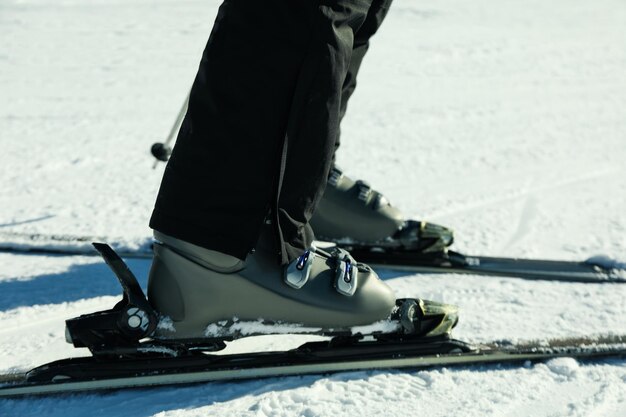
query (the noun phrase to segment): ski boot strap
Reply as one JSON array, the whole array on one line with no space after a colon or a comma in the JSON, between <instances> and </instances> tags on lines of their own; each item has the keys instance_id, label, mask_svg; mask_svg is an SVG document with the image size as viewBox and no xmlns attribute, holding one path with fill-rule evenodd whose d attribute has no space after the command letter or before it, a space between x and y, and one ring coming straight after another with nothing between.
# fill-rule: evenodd
<instances>
[{"instance_id":1,"label":"ski boot strap","mask_svg":"<svg viewBox=\"0 0 626 417\"><path fill-rule=\"evenodd\" d=\"M370 184L362 180L356 180L354 183L357 193L357 197L363 204L368 205L374 210L378 210L382 207L391 205L388 199L379 192L373 189ZM343 171L336 165L331 168L327 183L333 187L339 188L343 181L347 181L352 182L349 178L345 177Z\"/></svg>"},{"instance_id":2,"label":"ski boot strap","mask_svg":"<svg viewBox=\"0 0 626 417\"><path fill-rule=\"evenodd\" d=\"M336 248L330 253L312 247L305 251L302 255L290 263L285 270L284 276L284 280L286 284L293 288L298 289L302 288L310 278L313 263L316 256L322 256L334 260L335 266L334 288L341 294L345 296L353 296L357 287L358 265L352 256L344 249Z\"/></svg>"},{"instance_id":3,"label":"ski boot strap","mask_svg":"<svg viewBox=\"0 0 626 417\"><path fill-rule=\"evenodd\" d=\"M310 277L313 261L316 255L314 251L314 246L311 249L307 250L298 258L291 262L285 270L285 274L284 277L286 284L296 289L302 288L309 278Z\"/></svg>"},{"instance_id":4,"label":"ski boot strap","mask_svg":"<svg viewBox=\"0 0 626 417\"><path fill-rule=\"evenodd\" d=\"M357 263L353 257L344 249L337 248L332 252L332 256L335 261L335 288L341 295L350 296L354 295L357 287L358 267Z\"/></svg>"}]
</instances>

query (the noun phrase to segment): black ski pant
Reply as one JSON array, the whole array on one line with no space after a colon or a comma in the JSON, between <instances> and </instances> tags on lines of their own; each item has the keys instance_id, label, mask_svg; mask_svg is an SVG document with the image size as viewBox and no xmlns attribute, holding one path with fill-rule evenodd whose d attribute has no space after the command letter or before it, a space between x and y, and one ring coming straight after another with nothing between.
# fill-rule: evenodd
<instances>
[{"instance_id":1,"label":"black ski pant","mask_svg":"<svg viewBox=\"0 0 626 417\"><path fill-rule=\"evenodd\" d=\"M225 0L220 8L191 91L188 109L163 178L150 223L151 228L198 245L244 259L254 248L266 219L271 218L276 235L279 260L284 264L299 256L312 242L313 234L308 222L324 191L339 135L339 125L356 84L356 75L368 45L369 38L377 31L392 0Z\"/></svg>"}]
</instances>

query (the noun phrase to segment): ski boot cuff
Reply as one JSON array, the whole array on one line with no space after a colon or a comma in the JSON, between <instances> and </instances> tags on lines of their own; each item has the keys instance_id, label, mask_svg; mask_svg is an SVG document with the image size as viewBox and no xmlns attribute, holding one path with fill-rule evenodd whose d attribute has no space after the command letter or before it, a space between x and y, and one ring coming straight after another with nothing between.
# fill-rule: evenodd
<instances>
[{"instance_id":1,"label":"ski boot cuff","mask_svg":"<svg viewBox=\"0 0 626 417\"><path fill-rule=\"evenodd\" d=\"M245 262L233 256L216 251L204 248L188 242L178 239L155 230L154 237L156 241L185 257L205 267L218 272L227 273L236 272L244 268Z\"/></svg>"}]
</instances>

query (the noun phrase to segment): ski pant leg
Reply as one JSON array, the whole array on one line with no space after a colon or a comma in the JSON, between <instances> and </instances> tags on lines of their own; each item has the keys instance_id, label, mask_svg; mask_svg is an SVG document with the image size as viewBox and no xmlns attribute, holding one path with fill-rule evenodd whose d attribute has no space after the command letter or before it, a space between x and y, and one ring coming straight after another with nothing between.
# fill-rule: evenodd
<instances>
[{"instance_id":1,"label":"ski pant leg","mask_svg":"<svg viewBox=\"0 0 626 417\"><path fill-rule=\"evenodd\" d=\"M180 130L176 145L166 168L150 223L151 228L198 245L244 259L254 247L268 213L273 212L282 264L301 254L302 248L310 245L313 235L307 223L324 190L338 132L342 88L350 62L355 36L367 16L372 0L267 0L262 2L245 0L225 0L220 9L192 88L188 110Z\"/></svg>"},{"instance_id":2,"label":"ski pant leg","mask_svg":"<svg viewBox=\"0 0 626 417\"><path fill-rule=\"evenodd\" d=\"M369 48L369 40L375 34L385 18L391 6L393 0L374 0L368 12L367 18L361 27L355 35L354 45L353 47L352 56L344 84L342 88L342 97L340 111L340 121L345 116L348 102L356 87L357 79L357 75L362 63L364 57ZM336 150L340 145L340 136L339 134L336 143Z\"/></svg>"}]
</instances>

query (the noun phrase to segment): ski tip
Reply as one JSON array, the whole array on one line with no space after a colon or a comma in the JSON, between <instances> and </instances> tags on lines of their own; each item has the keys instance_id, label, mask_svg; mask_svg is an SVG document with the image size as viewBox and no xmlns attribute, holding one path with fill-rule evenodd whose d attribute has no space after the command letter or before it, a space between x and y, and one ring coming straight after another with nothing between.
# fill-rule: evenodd
<instances>
[{"instance_id":1,"label":"ski tip","mask_svg":"<svg viewBox=\"0 0 626 417\"><path fill-rule=\"evenodd\" d=\"M605 273L609 275L611 280L615 281L626 282L626 262L619 261L604 255L597 255L592 257L591 257L584 261L585 264L601 269Z\"/></svg>"},{"instance_id":2,"label":"ski tip","mask_svg":"<svg viewBox=\"0 0 626 417\"><path fill-rule=\"evenodd\" d=\"M617 267L620 263L616 260L608 256L604 255L595 255L585 260L584 263L589 265L596 266L600 267L604 269L613 269ZM625 265L622 265L622 269Z\"/></svg>"}]
</instances>

